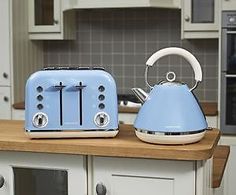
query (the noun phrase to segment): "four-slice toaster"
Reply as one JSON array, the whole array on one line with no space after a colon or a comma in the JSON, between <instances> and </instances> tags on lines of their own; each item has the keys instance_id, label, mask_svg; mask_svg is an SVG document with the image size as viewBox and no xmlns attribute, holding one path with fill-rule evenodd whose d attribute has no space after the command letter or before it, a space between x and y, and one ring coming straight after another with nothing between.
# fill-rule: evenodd
<instances>
[{"instance_id":1,"label":"four-slice toaster","mask_svg":"<svg viewBox=\"0 0 236 195\"><path fill-rule=\"evenodd\" d=\"M118 109L116 84L112 76L102 68L64 68L46 68L43 70L33 73L26 82L25 109L25 129L28 135L32 138L42 138L47 137L51 138L62 137L114 137L118 132Z\"/></svg>"}]
</instances>

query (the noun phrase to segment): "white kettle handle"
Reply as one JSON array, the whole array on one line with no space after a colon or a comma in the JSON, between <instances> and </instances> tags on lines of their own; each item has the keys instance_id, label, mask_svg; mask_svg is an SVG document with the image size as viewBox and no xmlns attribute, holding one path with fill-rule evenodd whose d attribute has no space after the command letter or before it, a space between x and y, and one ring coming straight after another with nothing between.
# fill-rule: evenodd
<instances>
[{"instance_id":1,"label":"white kettle handle","mask_svg":"<svg viewBox=\"0 0 236 195\"><path fill-rule=\"evenodd\" d=\"M192 67L194 71L196 83L194 87L190 90L192 90L195 88L196 88L198 82L202 81L202 70L200 64L196 58L188 51L184 49L175 47L168 47L170 48L165 48L158 51L153 54L152 55L146 62L147 68L151 66L161 58L168 55L178 55L183 57L189 62ZM150 86L149 83L148 85ZM146 75L147 77L147 74ZM146 80L147 82L147 79Z\"/></svg>"}]
</instances>

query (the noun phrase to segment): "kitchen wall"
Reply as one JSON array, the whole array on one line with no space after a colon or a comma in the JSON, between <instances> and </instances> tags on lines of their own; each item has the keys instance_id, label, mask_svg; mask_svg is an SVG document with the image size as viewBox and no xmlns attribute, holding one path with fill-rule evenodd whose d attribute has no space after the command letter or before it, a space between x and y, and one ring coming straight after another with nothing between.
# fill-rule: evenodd
<instances>
[{"instance_id":1,"label":"kitchen wall","mask_svg":"<svg viewBox=\"0 0 236 195\"><path fill-rule=\"evenodd\" d=\"M140 87L145 88L144 73L146 61L151 54L160 49L165 47L174 46L182 47L193 53L199 61L203 70L203 81L194 92L201 101L217 101L218 59L218 40L180 40L181 16L180 10L147 8L139 8L137 9L111 9L89 10L81 10L77 11L76 26L77 39L72 41L48 41L44 42L44 66L102 66L115 77L118 89L118 93L131 93L131 87ZM149 76L150 83L154 84L165 77L165 74L169 71L174 71L177 76L177 80L185 82L191 87L194 83L194 79L193 72L189 64L185 60L178 56L171 56L162 59L151 70Z\"/></svg>"}]
</instances>

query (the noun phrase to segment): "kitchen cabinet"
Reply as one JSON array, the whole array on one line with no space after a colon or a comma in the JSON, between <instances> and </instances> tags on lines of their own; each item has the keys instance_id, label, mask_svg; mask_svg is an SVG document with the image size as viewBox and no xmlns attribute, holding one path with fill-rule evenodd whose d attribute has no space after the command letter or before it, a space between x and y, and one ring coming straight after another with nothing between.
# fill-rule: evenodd
<instances>
[{"instance_id":1,"label":"kitchen cabinet","mask_svg":"<svg viewBox=\"0 0 236 195\"><path fill-rule=\"evenodd\" d=\"M14 109L13 107L12 112L12 120L25 120L25 111L21 109Z\"/></svg>"},{"instance_id":2,"label":"kitchen cabinet","mask_svg":"<svg viewBox=\"0 0 236 195\"><path fill-rule=\"evenodd\" d=\"M181 4L180 1L182 0L140 0L136 1L130 0L121 0L117 1L103 0L95 0L97 1L89 0L72 0L70 1L64 1L65 7L68 9L86 9L105 8L132 8L145 7L149 7L168 8L179 9Z\"/></svg>"},{"instance_id":3,"label":"kitchen cabinet","mask_svg":"<svg viewBox=\"0 0 236 195\"><path fill-rule=\"evenodd\" d=\"M0 20L1 31L0 32L0 44L1 42L0 49L0 109L0 119L7 119L11 118L11 103L10 105L11 97L11 67L10 69L11 65L10 58L11 60L10 45L10 9L9 11L10 6L10 2L6 0L1 0L0 3L0 12L2 16L3 19Z\"/></svg>"},{"instance_id":4,"label":"kitchen cabinet","mask_svg":"<svg viewBox=\"0 0 236 195\"><path fill-rule=\"evenodd\" d=\"M62 0L28 0L29 22L29 35L30 39L39 39L37 40L54 39L58 40L63 39L75 39L75 14L73 10L68 10L66 11L63 6Z\"/></svg>"},{"instance_id":5,"label":"kitchen cabinet","mask_svg":"<svg viewBox=\"0 0 236 195\"><path fill-rule=\"evenodd\" d=\"M220 4L220 0L182 0L181 24L181 35L183 39L208 38L218 38L219 26Z\"/></svg>"},{"instance_id":6,"label":"kitchen cabinet","mask_svg":"<svg viewBox=\"0 0 236 195\"><path fill-rule=\"evenodd\" d=\"M106 191L108 195L128 195L133 194L140 195L147 194L152 195L157 194L174 195L196 195L211 194L210 184L207 179L211 179L204 177L210 174L206 172L204 176L200 169L206 169L203 171L209 171L206 168L211 161L207 161L205 165L198 166L196 162L192 161L167 161L159 160L141 159L119 158L97 157L93 157L92 172L93 194L95 194L97 188L101 192L96 194L102 194Z\"/></svg>"},{"instance_id":7,"label":"kitchen cabinet","mask_svg":"<svg viewBox=\"0 0 236 195\"><path fill-rule=\"evenodd\" d=\"M159 193L167 195L210 195L212 190L210 186L210 171L211 159L201 164L200 161L197 163L193 161L171 161L144 159L105 157L90 157L93 166L89 167L86 160L86 156L77 155L57 154L17 152L10 152L0 151L0 186L3 179L4 183L0 188L0 195L28 195L32 194L57 195L74 195L78 194L99 195L103 194L112 195L129 195L131 194L142 195L146 193L153 195Z\"/></svg>"},{"instance_id":8,"label":"kitchen cabinet","mask_svg":"<svg viewBox=\"0 0 236 195\"><path fill-rule=\"evenodd\" d=\"M222 9L223 11L226 10L230 10L228 11L235 10L236 8L236 1L234 0L223 0L221 1L222 3Z\"/></svg>"},{"instance_id":9,"label":"kitchen cabinet","mask_svg":"<svg viewBox=\"0 0 236 195\"><path fill-rule=\"evenodd\" d=\"M1 42L0 49L0 87L3 86L10 86L10 79L11 81L10 72L10 31L9 33L10 25L10 18L9 1L0 0L0 12L2 16L3 19L0 20L1 31L0 32L0 44Z\"/></svg>"},{"instance_id":10,"label":"kitchen cabinet","mask_svg":"<svg viewBox=\"0 0 236 195\"><path fill-rule=\"evenodd\" d=\"M23 195L33 194L34 190L40 190L41 185L49 186L49 188L44 187L48 191L56 185L63 191L67 189L64 185L63 175L67 175L68 183L68 195L86 194L91 195L99 194L116 195L142 194L191 195L212 195L212 156L220 136L219 131L215 129L206 133L206 139L194 144L183 145L170 147L170 146L157 145L144 143L137 139L131 126L125 125L121 125L119 135L111 139L61 139L57 140L47 139L38 139L32 140L28 138L22 130L23 121L0 121L0 195ZM55 182L52 175L60 176ZM16 190L20 190L20 194L16 194ZM27 192L23 191L27 188Z\"/></svg>"},{"instance_id":11,"label":"kitchen cabinet","mask_svg":"<svg viewBox=\"0 0 236 195\"><path fill-rule=\"evenodd\" d=\"M209 127L216 128L218 128L218 116L206 116L206 119Z\"/></svg>"},{"instance_id":12,"label":"kitchen cabinet","mask_svg":"<svg viewBox=\"0 0 236 195\"><path fill-rule=\"evenodd\" d=\"M87 194L86 166L84 157L79 155L48 154L38 153L12 152L8 152L0 151L0 195L30 195L34 194L55 195L83 195Z\"/></svg>"}]
</instances>

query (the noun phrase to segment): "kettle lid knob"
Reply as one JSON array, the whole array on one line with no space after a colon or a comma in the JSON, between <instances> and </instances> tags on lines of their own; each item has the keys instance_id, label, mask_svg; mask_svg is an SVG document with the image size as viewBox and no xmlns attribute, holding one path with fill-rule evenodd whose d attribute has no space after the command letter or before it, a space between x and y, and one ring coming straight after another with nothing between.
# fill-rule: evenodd
<instances>
[{"instance_id":1,"label":"kettle lid knob","mask_svg":"<svg viewBox=\"0 0 236 195\"><path fill-rule=\"evenodd\" d=\"M176 75L173 71L169 71L168 73L167 71L166 77L167 81L172 82L174 82L176 79Z\"/></svg>"}]
</instances>

